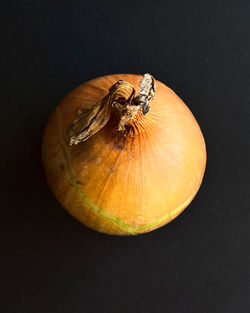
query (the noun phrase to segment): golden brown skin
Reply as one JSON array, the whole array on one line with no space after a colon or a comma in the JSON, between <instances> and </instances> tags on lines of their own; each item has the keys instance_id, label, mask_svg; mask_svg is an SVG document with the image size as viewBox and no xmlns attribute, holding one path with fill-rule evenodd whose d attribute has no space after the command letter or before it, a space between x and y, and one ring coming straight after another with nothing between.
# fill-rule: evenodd
<instances>
[{"instance_id":1,"label":"golden brown skin","mask_svg":"<svg viewBox=\"0 0 250 313\"><path fill-rule=\"evenodd\" d=\"M160 82L156 80L156 95L150 103L150 110L146 115L138 114L135 119L124 132L117 131L117 123L113 117L104 127L89 139L76 145L70 146L67 134L68 128L76 118L78 110L85 111L106 95L110 87L119 80L124 80L133 85L138 95L141 75L125 74L117 74L97 78L81 85L64 98L51 116L46 128L43 141L42 153L44 166L48 182L54 194L58 200L68 212L85 225L102 233L121 235L133 235L150 231L168 223L181 213L192 200L199 189L204 174L206 162L206 151L204 139L198 124L190 111L178 96L169 88Z\"/></svg>"}]
</instances>

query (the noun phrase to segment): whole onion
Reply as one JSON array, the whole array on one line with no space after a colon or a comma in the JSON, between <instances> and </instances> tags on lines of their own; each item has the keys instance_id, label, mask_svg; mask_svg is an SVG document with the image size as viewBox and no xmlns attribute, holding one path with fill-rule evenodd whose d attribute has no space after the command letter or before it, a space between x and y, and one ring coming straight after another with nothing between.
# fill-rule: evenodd
<instances>
[{"instance_id":1,"label":"whole onion","mask_svg":"<svg viewBox=\"0 0 250 313\"><path fill-rule=\"evenodd\" d=\"M49 185L56 198L68 212L85 225L103 233L119 235L133 235L151 231L169 222L179 215L193 199L199 188L204 174L206 162L206 151L204 139L198 124L189 109L173 91L161 82L157 81L150 75L117 74L97 78L83 84L67 95L61 102L51 116L44 135L42 151L44 167Z\"/></svg>"}]
</instances>

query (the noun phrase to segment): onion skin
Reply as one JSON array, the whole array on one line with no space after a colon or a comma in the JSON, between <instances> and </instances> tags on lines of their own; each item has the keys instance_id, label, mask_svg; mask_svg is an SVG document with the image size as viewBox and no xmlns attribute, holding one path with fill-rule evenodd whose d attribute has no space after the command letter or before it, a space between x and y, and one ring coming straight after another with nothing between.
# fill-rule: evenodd
<instances>
[{"instance_id":1,"label":"onion skin","mask_svg":"<svg viewBox=\"0 0 250 313\"><path fill-rule=\"evenodd\" d=\"M144 116L139 113L129 126L125 132L117 132L116 127L116 121L113 117L102 129L86 141L82 142L75 146L70 146L67 131L70 124L76 119L78 110L85 111L106 95L109 88L119 80L124 80L133 85L138 94L139 84L143 76L130 74L117 74L97 78L83 84L68 94L61 102L51 116L48 122L43 139L42 155L45 172L50 188L57 199L68 212L83 224L99 232L116 235L134 235L151 231L171 221L185 209L195 196L201 184L206 164L206 149L204 139L198 124L189 109L175 93L161 82L156 81L156 96L150 103L150 111Z\"/></svg>"}]
</instances>

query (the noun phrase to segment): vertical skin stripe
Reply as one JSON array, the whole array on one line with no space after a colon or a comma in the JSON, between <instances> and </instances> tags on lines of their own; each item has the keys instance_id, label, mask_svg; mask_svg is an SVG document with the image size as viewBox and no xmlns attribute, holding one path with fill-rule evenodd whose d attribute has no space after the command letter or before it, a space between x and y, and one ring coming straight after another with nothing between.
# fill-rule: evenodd
<instances>
[{"instance_id":1,"label":"vertical skin stripe","mask_svg":"<svg viewBox=\"0 0 250 313\"><path fill-rule=\"evenodd\" d=\"M132 235L134 235L141 231L144 231L156 225L168 220L172 216L183 210L186 206L190 203L194 196L191 197L180 206L171 212L164 216L152 222L137 228L134 228L127 224L119 218L113 216L102 209L88 199L81 190L78 185L73 174L70 163L68 155L63 137L61 122L61 117L60 113L59 108L57 108L58 116L58 122L59 134L61 145L62 150L66 164L67 170L69 176L73 186L77 193L84 202L92 209L100 215L116 225L121 229L127 232Z\"/></svg>"},{"instance_id":2,"label":"vertical skin stripe","mask_svg":"<svg viewBox=\"0 0 250 313\"><path fill-rule=\"evenodd\" d=\"M73 174L68 156L63 138L62 131L60 113L59 108L58 110L58 114L59 132L62 150L65 160L69 176L74 188L82 200L84 200L86 204L99 214L113 223L114 223L122 229L126 231L131 234L135 234L136 230L135 229L131 227L120 219L111 215L103 210L92 202L83 194L78 185Z\"/></svg>"}]
</instances>

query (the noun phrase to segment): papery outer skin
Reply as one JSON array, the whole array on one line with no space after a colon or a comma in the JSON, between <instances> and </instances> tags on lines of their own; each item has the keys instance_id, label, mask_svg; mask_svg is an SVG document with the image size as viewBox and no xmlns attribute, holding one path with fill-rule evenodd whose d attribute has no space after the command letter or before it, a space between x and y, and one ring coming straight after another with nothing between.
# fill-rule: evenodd
<instances>
[{"instance_id":1,"label":"papery outer skin","mask_svg":"<svg viewBox=\"0 0 250 313\"><path fill-rule=\"evenodd\" d=\"M42 152L44 166L48 182L52 191L58 200L68 212L85 225L103 233L119 235L133 235L150 231L159 227L169 222L181 213L192 200L200 187L205 169L206 161L206 151L204 139L198 124L190 111L180 98L169 88L160 82L156 80L156 96L150 103L150 110L147 115L138 117L127 135L117 132L112 121L91 138L75 146L68 146L67 130L69 126L76 117L79 109L84 111L107 94L108 89L119 80L125 80L132 84L138 94L139 85L142 75L124 74L117 74L97 78L81 85L64 98L53 113L47 125L44 136Z\"/></svg>"}]
</instances>

